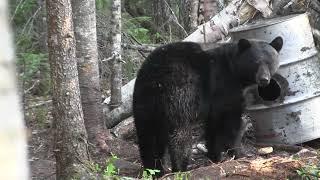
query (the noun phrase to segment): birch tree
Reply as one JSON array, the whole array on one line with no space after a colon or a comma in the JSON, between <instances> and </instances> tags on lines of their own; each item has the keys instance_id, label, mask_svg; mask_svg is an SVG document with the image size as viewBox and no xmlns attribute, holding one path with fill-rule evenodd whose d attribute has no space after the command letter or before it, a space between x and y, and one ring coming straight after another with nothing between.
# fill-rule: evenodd
<instances>
[{"instance_id":1,"label":"birch tree","mask_svg":"<svg viewBox=\"0 0 320 180\"><path fill-rule=\"evenodd\" d=\"M122 96L121 92L122 82L122 74L121 53L121 0L113 0L112 3L112 12L111 23L112 29L111 27L112 45L112 62L111 87L111 100L109 104L109 106L111 110L119 106L122 102ZM112 123L113 122L106 121L108 127L110 123Z\"/></svg>"},{"instance_id":2,"label":"birch tree","mask_svg":"<svg viewBox=\"0 0 320 180\"><path fill-rule=\"evenodd\" d=\"M81 98L83 110L85 126L88 134L89 141L97 144L99 148L103 149L107 149L106 141L107 135L106 133L105 122L102 117L101 92L100 82L99 75L99 68L98 53L97 44L96 21L96 13L95 0L72 0L73 19L74 25L76 44L76 53L78 65Z\"/></svg>"},{"instance_id":3,"label":"birch tree","mask_svg":"<svg viewBox=\"0 0 320 180\"><path fill-rule=\"evenodd\" d=\"M15 71L14 52L8 21L7 0L0 0L0 36L2 39L0 42L0 125L0 179L21 180L27 180L29 173L27 157L27 152L26 133L23 121L23 117L20 104L21 100L18 94Z\"/></svg>"}]
</instances>

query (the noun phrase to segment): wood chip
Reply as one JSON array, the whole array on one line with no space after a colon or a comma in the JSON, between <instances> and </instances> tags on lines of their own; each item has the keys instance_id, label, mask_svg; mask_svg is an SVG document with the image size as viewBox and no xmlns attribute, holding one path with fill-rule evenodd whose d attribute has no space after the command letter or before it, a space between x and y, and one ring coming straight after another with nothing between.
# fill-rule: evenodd
<instances>
[{"instance_id":1,"label":"wood chip","mask_svg":"<svg viewBox=\"0 0 320 180\"><path fill-rule=\"evenodd\" d=\"M273 147L266 147L258 149L258 154L260 155L264 155L269 154L273 152Z\"/></svg>"}]
</instances>

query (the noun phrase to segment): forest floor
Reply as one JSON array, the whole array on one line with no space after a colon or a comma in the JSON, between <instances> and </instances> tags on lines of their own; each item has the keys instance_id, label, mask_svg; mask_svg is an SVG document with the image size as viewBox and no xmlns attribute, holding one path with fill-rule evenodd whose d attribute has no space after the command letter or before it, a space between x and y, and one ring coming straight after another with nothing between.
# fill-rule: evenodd
<instances>
[{"instance_id":1,"label":"forest floor","mask_svg":"<svg viewBox=\"0 0 320 180\"><path fill-rule=\"evenodd\" d=\"M192 179L196 179L208 177L215 179L302 179L303 176L308 176L312 179L318 179L320 172L320 155L317 153L320 148L320 139L319 139L297 146L280 147L274 146L272 151L264 154L255 153L260 149L256 146L252 152L252 146L245 147L245 150L249 150L245 157L235 160L231 158L221 163L216 164L212 164L206 159L198 155L198 159L194 156L190 168L192 169L188 175ZM29 160L31 172L31 179L38 180L55 180L55 165L54 150L51 109L51 103L37 107L28 109L25 114L27 122L28 132L28 140ZM123 148L129 154L131 153L130 158L122 157L118 155L120 159L126 160L119 163L120 175L134 177L138 177L140 171L139 160L139 156L137 151L133 151L129 148ZM164 179L178 179L174 174L167 174ZM45 101L42 99L38 99L34 102Z\"/></svg>"},{"instance_id":2,"label":"forest floor","mask_svg":"<svg viewBox=\"0 0 320 180\"><path fill-rule=\"evenodd\" d=\"M28 142L29 158L28 156L30 167L31 175L31 179L40 180L52 180L56 179L55 176L55 159L53 151L54 149L53 141L54 143L52 125L51 107L50 103L43 106L27 109L25 115L26 122L28 129ZM42 101L42 99L38 99L34 101Z\"/></svg>"}]
</instances>

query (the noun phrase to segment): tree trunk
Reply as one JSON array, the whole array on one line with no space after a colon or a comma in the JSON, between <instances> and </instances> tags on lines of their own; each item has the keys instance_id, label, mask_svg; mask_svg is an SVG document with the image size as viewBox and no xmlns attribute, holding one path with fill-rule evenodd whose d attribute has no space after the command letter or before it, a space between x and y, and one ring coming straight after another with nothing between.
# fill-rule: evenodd
<instances>
[{"instance_id":1,"label":"tree trunk","mask_svg":"<svg viewBox=\"0 0 320 180\"><path fill-rule=\"evenodd\" d=\"M0 42L0 109L0 159L0 175L1 179L20 180L27 180L29 173L27 157L27 150L26 133L23 121L23 117L20 104L19 105L20 98L18 95L15 70L14 53L12 41L8 21L8 8L6 0L0 0L0 36L2 39Z\"/></svg>"},{"instance_id":2,"label":"tree trunk","mask_svg":"<svg viewBox=\"0 0 320 180\"><path fill-rule=\"evenodd\" d=\"M95 0L72 0L73 19L74 25L76 44L76 53L78 65L79 79L81 98L82 105L85 125L88 135L89 141L98 146L100 149L105 150L107 149L106 139L108 135L105 126L105 122L102 117L101 92L100 82L99 75L99 67L97 43L96 29L96 25Z\"/></svg>"},{"instance_id":3,"label":"tree trunk","mask_svg":"<svg viewBox=\"0 0 320 180\"><path fill-rule=\"evenodd\" d=\"M38 15L36 17L35 22L35 26L34 28L36 33L38 34L39 42L38 49L39 47L40 52L44 53L48 52L47 45L47 24L45 16L46 16L46 9L45 0L38 0L37 3L38 8L42 8L39 11Z\"/></svg>"},{"instance_id":4,"label":"tree trunk","mask_svg":"<svg viewBox=\"0 0 320 180\"><path fill-rule=\"evenodd\" d=\"M189 4L190 18L189 17L190 21L190 28L191 30L195 30L199 24L198 23L199 7L199 0L189 0Z\"/></svg>"},{"instance_id":5,"label":"tree trunk","mask_svg":"<svg viewBox=\"0 0 320 180\"><path fill-rule=\"evenodd\" d=\"M221 11L219 2L223 0L200 0L200 8L199 12L202 16L202 18L204 21L205 22L200 22L200 24L204 23L210 20L211 16L212 17Z\"/></svg>"},{"instance_id":6,"label":"tree trunk","mask_svg":"<svg viewBox=\"0 0 320 180\"><path fill-rule=\"evenodd\" d=\"M111 100L109 105L112 109L119 106L121 104L122 100L121 90L122 84L122 75L121 54L121 0L113 0L112 9L112 15L111 22L112 30L111 28L112 38L112 54L113 58L112 63L111 86Z\"/></svg>"},{"instance_id":7,"label":"tree trunk","mask_svg":"<svg viewBox=\"0 0 320 180\"><path fill-rule=\"evenodd\" d=\"M80 94L75 47L75 42L73 30L72 12L70 0L46 0L48 19L48 40L49 58L51 73L53 91L53 113L55 132L55 143L56 171L57 179L75 179L86 176L86 169L84 164L88 163L89 159L87 143L87 136L84 124Z\"/></svg>"},{"instance_id":8,"label":"tree trunk","mask_svg":"<svg viewBox=\"0 0 320 180\"><path fill-rule=\"evenodd\" d=\"M157 32L161 32L161 28L168 29L168 25L169 19L170 16L166 6L164 2L164 0L153 0L153 5L152 3L153 9L153 21L157 28ZM170 3L169 0L168 1L168 3Z\"/></svg>"}]
</instances>

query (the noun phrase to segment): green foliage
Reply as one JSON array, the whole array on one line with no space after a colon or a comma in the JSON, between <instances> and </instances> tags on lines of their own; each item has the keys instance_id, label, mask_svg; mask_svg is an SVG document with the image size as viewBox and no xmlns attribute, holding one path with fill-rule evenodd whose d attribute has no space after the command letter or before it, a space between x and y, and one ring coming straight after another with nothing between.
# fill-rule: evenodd
<instances>
[{"instance_id":1,"label":"green foliage","mask_svg":"<svg viewBox=\"0 0 320 180\"><path fill-rule=\"evenodd\" d=\"M106 167L103 169L101 168L99 164L91 162L87 167L94 173L98 174L102 174L103 179L120 179L119 175L118 177L119 171L115 165L115 161L120 158L117 157L117 156L111 153L112 156L106 161Z\"/></svg>"},{"instance_id":2,"label":"green foliage","mask_svg":"<svg viewBox=\"0 0 320 180\"><path fill-rule=\"evenodd\" d=\"M16 41L17 51L20 52L28 52L33 51L34 47L33 46L34 43L33 42L32 36L29 34L20 34L20 35L16 37Z\"/></svg>"},{"instance_id":3,"label":"green foliage","mask_svg":"<svg viewBox=\"0 0 320 180\"><path fill-rule=\"evenodd\" d=\"M319 179L320 177L320 167L313 165L311 166L306 166L302 167L295 172L297 172L299 176L301 176L302 179L310 180L315 179Z\"/></svg>"},{"instance_id":4,"label":"green foliage","mask_svg":"<svg viewBox=\"0 0 320 180\"><path fill-rule=\"evenodd\" d=\"M149 22L151 21L151 17L145 16L139 16L141 17L129 18L128 19L123 21L123 30L133 37L138 41L141 43L151 43L152 35L149 30L141 26L142 23Z\"/></svg>"},{"instance_id":5,"label":"green foliage","mask_svg":"<svg viewBox=\"0 0 320 180\"><path fill-rule=\"evenodd\" d=\"M175 173L174 178L174 180L188 180L190 176L190 172L177 172L179 173Z\"/></svg>"},{"instance_id":6,"label":"green foliage","mask_svg":"<svg viewBox=\"0 0 320 180\"><path fill-rule=\"evenodd\" d=\"M28 88L34 84L34 80L38 80L41 81L37 85L37 92L38 92L42 95L47 95L50 91L51 84L51 80L49 74L49 69L48 56L47 54L39 53L34 53L30 52L32 53L22 53L18 54L17 59L17 63L19 68L19 72L21 72L20 80L24 82L25 88Z\"/></svg>"},{"instance_id":7,"label":"green foliage","mask_svg":"<svg viewBox=\"0 0 320 180\"><path fill-rule=\"evenodd\" d=\"M47 119L48 110L45 106L41 106L37 108L36 107L35 114L35 118L37 122L37 123L40 127L44 127L45 123Z\"/></svg>"},{"instance_id":8,"label":"green foliage","mask_svg":"<svg viewBox=\"0 0 320 180\"><path fill-rule=\"evenodd\" d=\"M42 19L37 17L46 17L41 8L45 8L45 6L38 4L37 0L11 0L10 3L10 10L11 14L10 19L10 23L12 24L15 35L15 40L17 59L17 64L20 75L19 80L23 82L25 90L33 86L32 92L41 93L38 95L46 95L50 91L50 87L51 83L49 76L49 69L48 58L47 53L40 50L39 43L42 39L39 39L39 34L40 32L36 32L35 21ZM38 83L39 79L41 81Z\"/></svg>"},{"instance_id":9,"label":"green foliage","mask_svg":"<svg viewBox=\"0 0 320 180\"><path fill-rule=\"evenodd\" d=\"M48 64L46 61L48 57L47 58L47 54L37 53L39 54L31 53L20 53L18 56L18 65L23 68L24 73L24 77L22 77L26 80L31 80L39 70L41 67L42 66L48 66Z\"/></svg>"},{"instance_id":10,"label":"green foliage","mask_svg":"<svg viewBox=\"0 0 320 180\"><path fill-rule=\"evenodd\" d=\"M160 170L154 169L146 169L143 171L142 178L144 180L150 180L154 179L155 175L158 173L160 173ZM188 180L190 177L190 172L176 172L178 173L174 173L174 180Z\"/></svg>"},{"instance_id":11,"label":"green foliage","mask_svg":"<svg viewBox=\"0 0 320 180\"><path fill-rule=\"evenodd\" d=\"M136 21L141 23L145 22L149 22L153 19L151 17L147 16L138 16L140 17L136 17L128 19L127 22L132 22Z\"/></svg>"},{"instance_id":12,"label":"green foliage","mask_svg":"<svg viewBox=\"0 0 320 180\"><path fill-rule=\"evenodd\" d=\"M112 154L112 157L107 160L106 167L103 172L103 176L104 178L113 177L117 175L118 175L119 171L114 164L117 159L119 159L116 155Z\"/></svg>"},{"instance_id":13,"label":"green foliage","mask_svg":"<svg viewBox=\"0 0 320 180\"><path fill-rule=\"evenodd\" d=\"M92 162L90 162L87 167L93 172L96 173L96 174L101 172L102 170L99 164Z\"/></svg>"},{"instance_id":14,"label":"green foliage","mask_svg":"<svg viewBox=\"0 0 320 180\"><path fill-rule=\"evenodd\" d=\"M142 176L143 180L152 180L155 175L160 172L160 170L152 169L145 169L143 172Z\"/></svg>"},{"instance_id":15,"label":"green foliage","mask_svg":"<svg viewBox=\"0 0 320 180\"><path fill-rule=\"evenodd\" d=\"M150 34L149 35L149 30L144 28L136 28L132 29L128 29L128 33L134 37L141 43L151 43Z\"/></svg>"},{"instance_id":16,"label":"green foliage","mask_svg":"<svg viewBox=\"0 0 320 180\"><path fill-rule=\"evenodd\" d=\"M136 62L132 61L132 60L130 56L126 58L124 55L123 58L125 62L122 67L123 69L122 74L123 72L123 77L125 77L124 80L130 80L134 78L138 69L139 69L139 65Z\"/></svg>"},{"instance_id":17,"label":"green foliage","mask_svg":"<svg viewBox=\"0 0 320 180\"><path fill-rule=\"evenodd\" d=\"M32 13L37 6L38 6L37 1L38 0L25 0L23 1L16 1L17 4L13 4L13 7L11 11L12 17L10 18L13 18L13 22L17 25L20 25L25 24L32 15Z\"/></svg>"},{"instance_id":18,"label":"green foliage","mask_svg":"<svg viewBox=\"0 0 320 180\"><path fill-rule=\"evenodd\" d=\"M157 32L158 33L154 33L156 34L154 35L156 40L160 40L165 39L161 34Z\"/></svg>"},{"instance_id":19,"label":"green foliage","mask_svg":"<svg viewBox=\"0 0 320 180\"><path fill-rule=\"evenodd\" d=\"M109 0L96 0L96 8L99 12L99 10L103 10L107 9L111 7L111 2L113 1Z\"/></svg>"}]
</instances>

